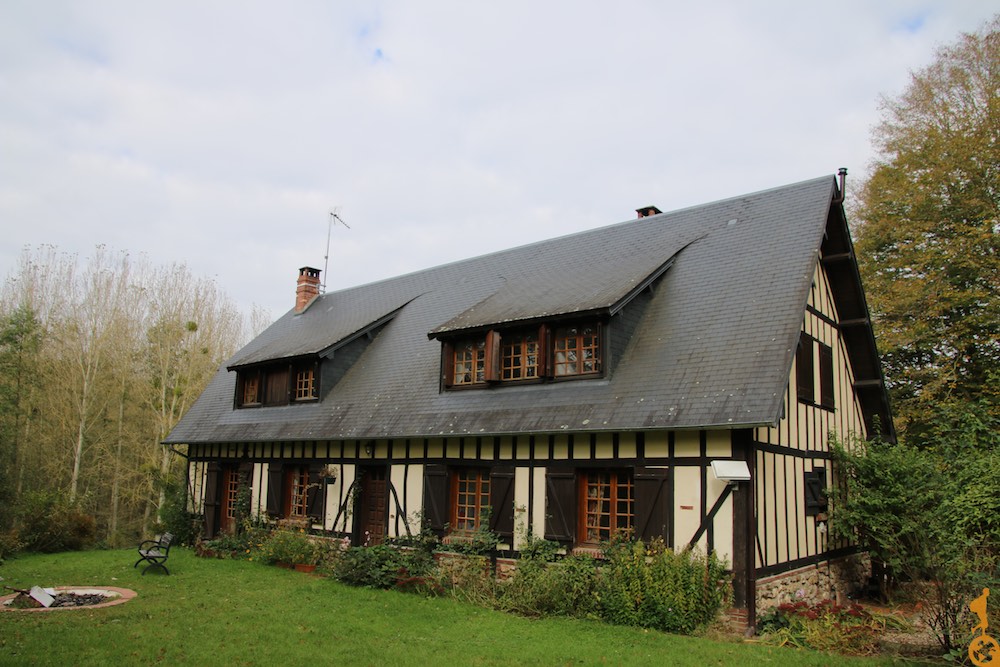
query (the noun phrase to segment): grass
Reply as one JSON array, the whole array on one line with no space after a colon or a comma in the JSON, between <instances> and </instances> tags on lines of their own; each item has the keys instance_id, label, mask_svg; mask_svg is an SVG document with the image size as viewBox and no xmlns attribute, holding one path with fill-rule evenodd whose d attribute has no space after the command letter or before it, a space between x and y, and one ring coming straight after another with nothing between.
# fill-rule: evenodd
<instances>
[{"instance_id":1,"label":"grass","mask_svg":"<svg viewBox=\"0 0 1000 667\"><path fill-rule=\"evenodd\" d=\"M430 599L411 594L351 588L329 580L251 562L199 559L189 550L174 548L169 559L170 576L133 569L134 549L23 556L0 565L4 585L17 587L69 585L114 586L134 589L139 596L125 604L98 610L34 613L0 612L0 664L37 665L147 665L154 662L184 665L260 665L283 664L394 665L454 664L459 665L841 665L889 665L893 661L856 659L750 643L722 642L568 619L530 620L459 603L450 599Z\"/></svg>"}]
</instances>

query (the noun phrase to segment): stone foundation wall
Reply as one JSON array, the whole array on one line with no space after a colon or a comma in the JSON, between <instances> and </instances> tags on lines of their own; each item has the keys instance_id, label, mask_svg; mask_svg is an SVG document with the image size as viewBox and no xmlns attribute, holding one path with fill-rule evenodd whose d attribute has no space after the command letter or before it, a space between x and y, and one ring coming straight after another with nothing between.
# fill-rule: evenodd
<instances>
[{"instance_id":1,"label":"stone foundation wall","mask_svg":"<svg viewBox=\"0 0 1000 667\"><path fill-rule=\"evenodd\" d=\"M757 611L758 615L783 603L804 600L811 605L826 599L832 599L842 604L848 596L866 584L870 575L871 569L870 558L866 552L824 562L759 580L756 585Z\"/></svg>"}]
</instances>

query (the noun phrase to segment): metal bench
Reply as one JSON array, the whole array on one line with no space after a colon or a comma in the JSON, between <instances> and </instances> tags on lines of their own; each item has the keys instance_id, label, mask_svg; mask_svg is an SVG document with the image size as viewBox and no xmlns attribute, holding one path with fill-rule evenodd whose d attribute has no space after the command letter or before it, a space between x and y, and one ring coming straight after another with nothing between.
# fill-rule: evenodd
<instances>
[{"instance_id":1,"label":"metal bench","mask_svg":"<svg viewBox=\"0 0 1000 667\"><path fill-rule=\"evenodd\" d=\"M164 564L168 558L171 544L174 536L170 533L164 533L156 539L143 541L138 547L138 552L140 557L132 567L136 567L143 562L149 563L142 572L143 576L150 568L157 567L161 569L169 576L169 572Z\"/></svg>"}]
</instances>

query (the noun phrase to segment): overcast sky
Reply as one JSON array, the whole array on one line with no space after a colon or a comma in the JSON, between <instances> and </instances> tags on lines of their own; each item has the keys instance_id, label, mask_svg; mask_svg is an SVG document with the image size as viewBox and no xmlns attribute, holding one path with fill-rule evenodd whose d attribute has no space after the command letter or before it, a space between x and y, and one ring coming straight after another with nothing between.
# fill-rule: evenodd
<instances>
[{"instance_id":1,"label":"overcast sky","mask_svg":"<svg viewBox=\"0 0 1000 667\"><path fill-rule=\"evenodd\" d=\"M96 243L146 256L155 264L185 263L197 274L214 278L243 309L259 304L276 317L292 306L298 267L323 267L331 209L351 227L332 231L327 289L331 291L509 247L627 220L648 203L667 211L850 169L847 195L871 162L870 129L878 120L878 95L902 92L912 71L929 65L937 48L982 25L993 13L985 0L710 2L386 1L382 2L250 1L149 2L2 0L0 18L0 275L9 275L24 247L50 243L86 258Z\"/></svg>"}]
</instances>

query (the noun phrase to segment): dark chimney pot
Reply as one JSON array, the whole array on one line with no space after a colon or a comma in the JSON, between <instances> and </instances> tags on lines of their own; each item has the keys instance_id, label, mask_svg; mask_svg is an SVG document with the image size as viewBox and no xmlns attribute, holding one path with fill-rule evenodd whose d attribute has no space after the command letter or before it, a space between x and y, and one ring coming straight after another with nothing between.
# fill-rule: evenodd
<instances>
[{"instance_id":1,"label":"dark chimney pot","mask_svg":"<svg viewBox=\"0 0 1000 667\"><path fill-rule=\"evenodd\" d=\"M637 215L638 213L638 218L642 218L662 213L659 209L655 206L650 205L636 209Z\"/></svg>"},{"instance_id":2,"label":"dark chimney pot","mask_svg":"<svg viewBox=\"0 0 1000 667\"><path fill-rule=\"evenodd\" d=\"M320 270L312 267L308 267L299 268L299 274L297 282L295 312L302 312L313 299L320 294Z\"/></svg>"}]
</instances>

